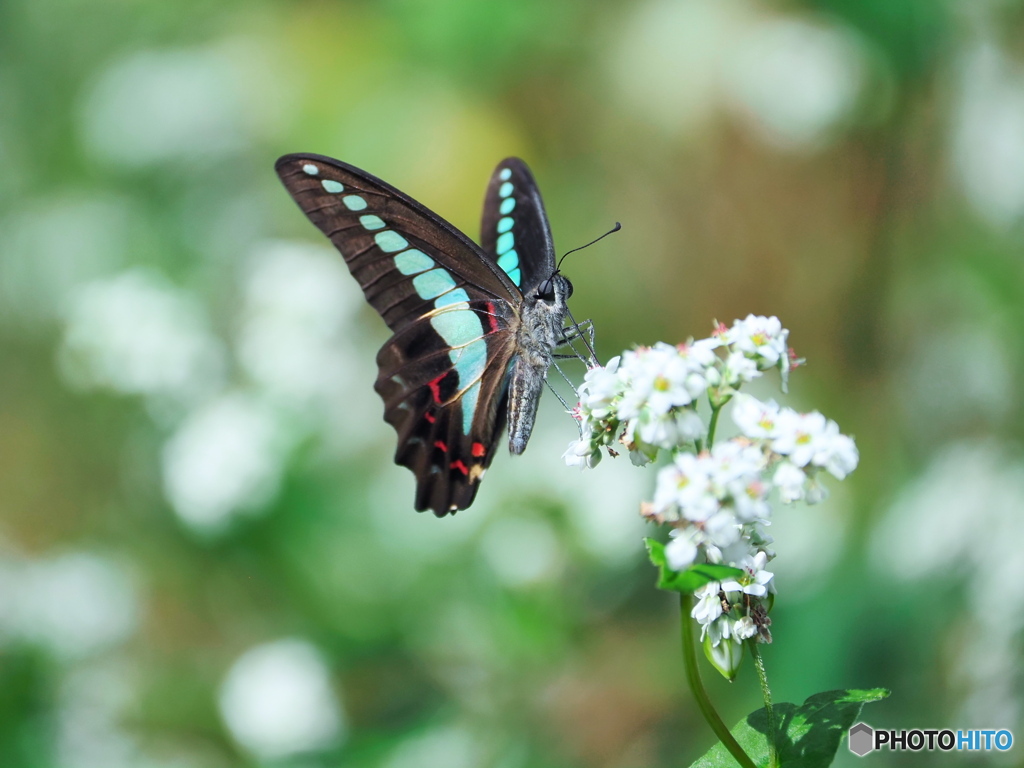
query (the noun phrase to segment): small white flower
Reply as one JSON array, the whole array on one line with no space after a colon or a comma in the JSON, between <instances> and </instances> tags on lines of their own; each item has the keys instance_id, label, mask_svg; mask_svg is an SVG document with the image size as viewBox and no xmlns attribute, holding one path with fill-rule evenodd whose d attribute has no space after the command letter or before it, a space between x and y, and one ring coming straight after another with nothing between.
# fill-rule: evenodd
<instances>
[{"instance_id":1,"label":"small white flower","mask_svg":"<svg viewBox=\"0 0 1024 768\"><path fill-rule=\"evenodd\" d=\"M717 443L712 449L708 463L709 468L708 472L716 486L722 488L737 480L744 481L757 479L764 464L764 456L756 446L741 440L733 439Z\"/></svg>"},{"instance_id":2,"label":"small white flower","mask_svg":"<svg viewBox=\"0 0 1024 768\"><path fill-rule=\"evenodd\" d=\"M651 446L668 449L675 447L678 443L678 431L674 417L670 414L657 414L651 410L644 409L638 419L634 419L627 427L627 439L631 438Z\"/></svg>"},{"instance_id":3,"label":"small white flower","mask_svg":"<svg viewBox=\"0 0 1024 768\"><path fill-rule=\"evenodd\" d=\"M734 481L728 485L728 492L733 501L733 506L740 521L744 523L748 523L769 518L771 514L771 509L766 498L771 488L758 475Z\"/></svg>"},{"instance_id":4,"label":"small white flower","mask_svg":"<svg viewBox=\"0 0 1024 768\"><path fill-rule=\"evenodd\" d=\"M764 368L775 367L782 360L788 362L788 349L787 344L788 330L784 329L777 317L755 316L751 314L741 321L737 320L726 334L726 341L738 350L762 363Z\"/></svg>"},{"instance_id":5,"label":"small white flower","mask_svg":"<svg viewBox=\"0 0 1024 768\"><path fill-rule=\"evenodd\" d=\"M853 440L848 436L840 434L836 422L828 420L825 431L825 438L812 459L812 463L825 469L837 479L842 480L855 469L859 461L859 453Z\"/></svg>"},{"instance_id":6,"label":"small white flower","mask_svg":"<svg viewBox=\"0 0 1024 768\"><path fill-rule=\"evenodd\" d=\"M627 442L635 442L655 448L672 449L703 436L705 429L703 421L696 412L689 408L674 409L664 415L657 415L651 410L645 408L638 417L630 420L627 424L624 436Z\"/></svg>"},{"instance_id":7,"label":"small white flower","mask_svg":"<svg viewBox=\"0 0 1024 768\"><path fill-rule=\"evenodd\" d=\"M599 448L592 443L589 439L583 438L571 442L562 457L564 458L568 466L574 466L583 469L595 467L600 461L602 457Z\"/></svg>"},{"instance_id":8,"label":"small white flower","mask_svg":"<svg viewBox=\"0 0 1024 768\"><path fill-rule=\"evenodd\" d=\"M740 351L731 352L725 362L721 378L729 385L733 387L749 382L762 375L754 359L749 358Z\"/></svg>"},{"instance_id":9,"label":"small white flower","mask_svg":"<svg viewBox=\"0 0 1024 768\"><path fill-rule=\"evenodd\" d=\"M665 547L665 554L668 565L672 570L681 571L690 567L696 558L698 551L694 529L673 529L670 533L671 539Z\"/></svg>"},{"instance_id":10,"label":"small white flower","mask_svg":"<svg viewBox=\"0 0 1024 768\"><path fill-rule=\"evenodd\" d=\"M670 520L678 519L677 509L688 519L695 521L704 521L718 510L719 504L712 492L710 481L699 458L689 453L678 454L672 465L664 468L659 472L654 501L654 510L664 515Z\"/></svg>"},{"instance_id":11,"label":"small white flower","mask_svg":"<svg viewBox=\"0 0 1024 768\"><path fill-rule=\"evenodd\" d=\"M694 592L695 604L690 615L699 622L705 629L722 615L722 602L719 596L720 586L718 582L710 582Z\"/></svg>"},{"instance_id":12,"label":"small white flower","mask_svg":"<svg viewBox=\"0 0 1024 768\"><path fill-rule=\"evenodd\" d=\"M810 463L817 452L830 443L826 432L827 422L824 416L816 411L803 415L785 407L780 412L777 420L778 434L773 440L771 446L774 451L789 458L792 463L799 467L804 467Z\"/></svg>"},{"instance_id":13,"label":"small white flower","mask_svg":"<svg viewBox=\"0 0 1024 768\"><path fill-rule=\"evenodd\" d=\"M614 399L621 394L623 382L618 372L621 357L615 357L604 367L590 368L584 378L584 382L580 388L580 402L582 410L594 418L600 420L608 417L612 412Z\"/></svg>"},{"instance_id":14,"label":"small white flower","mask_svg":"<svg viewBox=\"0 0 1024 768\"><path fill-rule=\"evenodd\" d=\"M644 410L646 403L648 393L646 388L642 389L636 386L631 380L624 390L620 400L618 402L616 411L619 418L624 421L634 421L640 417Z\"/></svg>"},{"instance_id":15,"label":"small white flower","mask_svg":"<svg viewBox=\"0 0 1024 768\"><path fill-rule=\"evenodd\" d=\"M722 642L731 640L733 633L733 621L726 615L724 615L708 624L703 626L701 636L702 642L706 634L710 639L713 648L718 648ZM727 646L735 646L736 644L729 642Z\"/></svg>"},{"instance_id":16,"label":"small white flower","mask_svg":"<svg viewBox=\"0 0 1024 768\"><path fill-rule=\"evenodd\" d=\"M735 637L740 640L746 640L755 636L758 631L754 621L748 616L743 616L734 623L732 630Z\"/></svg>"},{"instance_id":17,"label":"small white flower","mask_svg":"<svg viewBox=\"0 0 1024 768\"><path fill-rule=\"evenodd\" d=\"M678 492L680 487L689 481L674 464L663 468L658 473L653 501L653 511L665 519L670 521L679 520L678 501Z\"/></svg>"},{"instance_id":18,"label":"small white flower","mask_svg":"<svg viewBox=\"0 0 1024 768\"><path fill-rule=\"evenodd\" d=\"M706 380L707 386L709 390L717 390L721 387L723 379L721 371L716 366L706 369L704 376Z\"/></svg>"},{"instance_id":19,"label":"small white flower","mask_svg":"<svg viewBox=\"0 0 1024 768\"><path fill-rule=\"evenodd\" d=\"M703 528L709 539L711 544L719 548L726 548L741 540L741 528L734 514L730 510L722 508L703 521Z\"/></svg>"},{"instance_id":20,"label":"small white flower","mask_svg":"<svg viewBox=\"0 0 1024 768\"><path fill-rule=\"evenodd\" d=\"M706 546L706 554L708 562L738 567L743 563L749 561L757 551L752 543L750 536L756 531L756 526L743 526L743 536L732 544L721 548L713 545Z\"/></svg>"},{"instance_id":21,"label":"small white flower","mask_svg":"<svg viewBox=\"0 0 1024 768\"><path fill-rule=\"evenodd\" d=\"M754 557L750 559L741 566L746 573L738 579L726 581L721 584L722 590L726 592L740 592L757 597L764 597L768 592L774 573L763 570L768 558L764 552L758 552Z\"/></svg>"},{"instance_id":22,"label":"small white flower","mask_svg":"<svg viewBox=\"0 0 1024 768\"><path fill-rule=\"evenodd\" d=\"M736 398L732 413L733 420L744 436L755 440L772 439L779 433L777 424L780 411L778 404L773 400L764 403L749 395L741 395Z\"/></svg>"},{"instance_id":23,"label":"small white flower","mask_svg":"<svg viewBox=\"0 0 1024 768\"><path fill-rule=\"evenodd\" d=\"M696 411L690 408L684 408L675 410L675 424L679 438L683 442L690 442L704 437L707 428L703 421Z\"/></svg>"},{"instance_id":24,"label":"small white flower","mask_svg":"<svg viewBox=\"0 0 1024 768\"><path fill-rule=\"evenodd\" d=\"M679 346L680 354L689 361L693 367L711 368L718 358L714 352L724 344L720 338L714 336L689 342Z\"/></svg>"},{"instance_id":25,"label":"small white flower","mask_svg":"<svg viewBox=\"0 0 1024 768\"><path fill-rule=\"evenodd\" d=\"M828 498L829 494L828 489L821 485L818 481L816 477L811 477L808 482L805 499L808 505L818 504Z\"/></svg>"},{"instance_id":26,"label":"small white flower","mask_svg":"<svg viewBox=\"0 0 1024 768\"><path fill-rule=\"evenodd\" d=\"M638 350L635 354L624 357L623 372L628 376L629 384L620 407L620 414L625 418L633 418L646 409L656 416L663 416L673 407L688 405L706 389L706 381L702 375L703 367L692 367L688 358L683 356L678 348L660 342L650 349Z\"/></svg>"},{"instance_id":27,"label":"small white flower","mask_svg":"<svg viewBox=\"0 0 1024 768\"><path fill-rule=\"evenodd\" d=\"M779 489L780 497L783 502L790 503L802 499L805 494L804 486L807 478L804 472L789 461L782 461L778 465L772 479L772 483Z\"/></svg>"}]
</instances>

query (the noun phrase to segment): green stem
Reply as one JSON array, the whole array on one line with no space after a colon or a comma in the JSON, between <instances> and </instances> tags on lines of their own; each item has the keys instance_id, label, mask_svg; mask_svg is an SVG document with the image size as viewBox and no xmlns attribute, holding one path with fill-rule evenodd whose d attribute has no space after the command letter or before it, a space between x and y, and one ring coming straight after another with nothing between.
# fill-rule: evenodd
<instances>
[{"instance_id":1,"label":"green stem","mask_svg":"<svg viewBox=\"0 0 1024 768\"><path fill-rule=\"evenodd\" d=\"M714 441L718 418L721 410L721 406L716 407L712 406L712 412L710 420L707 441L707 447L709 451L712 448Z\"/></svg>"},{"instance_id":2,"label":"green stem","mask_svg":"<svg viewBox=\"0 0 1024 768\"><path fill-rule=\"evenodd\" d=\"M748 645L753 658L760 684L764 701L767 718L768 738L770 757L769 765L773 768L779 767L777 744L777 732L770 690L767 680L763 659L759 652L758 643L756 637L748 640Z\"/></svg>"},{"instance_id":3,"label":"green stem","mask_svg":"<svg viewBox=\"0 0 1024 768\"><path fill-rule=\"evenodd\" d=\"M680 593L681 609L682 649L683 661L690 689L704 718L716 735L742 768L756 768L752 760L743 750L731 734L712 704L702 683L698 668L691 613L693 602L692 594Z\"/></svg>"}]
</instances>

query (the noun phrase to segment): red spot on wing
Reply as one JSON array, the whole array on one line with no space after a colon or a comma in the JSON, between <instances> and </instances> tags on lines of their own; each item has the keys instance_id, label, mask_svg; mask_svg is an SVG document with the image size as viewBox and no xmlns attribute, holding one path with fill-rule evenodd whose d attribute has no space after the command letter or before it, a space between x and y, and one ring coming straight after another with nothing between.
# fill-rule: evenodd
<instances>
[{"instance_id":1,"label":"red spot on wing","mask_svg":"<svg viewBox=\"0 0 1024 768\"><path fill-rule=\"evenodd\" d=\"M451 467L460 471L465 475L469 475L469 470L467 466L460 460L456 460L455 462L452 462Z\"/></svg>"},{"instance_id":2,"label":"red spot on wing","mask_svg":"<svg viewBox=\"0 0 1024 768\"><path fill-rule=\"evenodd\" d=\"M475 457L480 457L484 456L486 451L485 447L482 443L478 442L474 442L472 445L472 455Z\"/></svg>"},{"instance_id":3,"label":"red spot on wing","mask_svg":"<svg viewBox=\"0 0 1024 768\"><path fill-rule=\"evenodd\" d=\"M447 452L448 449L446 444L443 441L439 440L434 442L434 446L444 452Z\"/></svg>"},{"instance_id":4,"label":"red spot on wing","mask_svg":"<svg viewBox=\"0 0 1024 768\"><path fill-rule=\"evenodd\" d=\"M438 404L442 404L440 389L440 382L448 372L446 371L428 383L428 387L430 388L434 401Z\"/></svg>"},{"instance_id":5,"label":"red spot on wing","mask_svg":"<svg viewBox=\"0 0 1024 768\"><path fill-rule=\"evenodd\" d=\"M427 412L424 413L424 417L428 422L432 424L436 422L436 417L433 413Z\"/></svg>"},{"instance_id":6,"label":"red spot on wing","mask_svg":"<svg viewBox=\"0 0 1024 768\"><path fill-rule=\"evenodd\" d=\"M489 324L490 333L495 333L498 329L498 319L495 313L495 306L493 302L487 302L486 305L487 316Z\"/></svg>"}]
</instances>

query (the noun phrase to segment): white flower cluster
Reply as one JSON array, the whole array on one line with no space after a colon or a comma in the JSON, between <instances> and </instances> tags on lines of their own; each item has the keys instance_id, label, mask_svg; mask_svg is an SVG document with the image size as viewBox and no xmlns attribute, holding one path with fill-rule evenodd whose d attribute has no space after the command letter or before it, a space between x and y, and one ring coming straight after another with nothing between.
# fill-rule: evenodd
<instances>
[{"instance_id":1,"label":"white flower cluster","mask_svg":"<svg viewBox=\"0 0 1024 768\"><path fill-rule=\"evenodd\" d=\"M706 393L713 407L720 407L745 383L761 376L763 371L777 367L783 376L783 389L791 366L786 341L789 334L777 318L749 315L745 320L736 320L730 329L720 324L712 337L675 346L659 342L652 347L628 351L610 361L606 367L596 367L589 370L579 392L580 400L576 416L581 422L581 439L571 444L564 457L571 466L594 467L601 457L601 449L619 440L629 448L635 464L645 464L653 460L660 449L673 450L682 443L696 443L705 437L706 427L697 412L698 399Z\"/></svg>"},{"instance_id":2,"label":"white flower cluster","mask_svg":"<svg viewBox=\"0 0 1024 768\"><path fill-rule=\"evenodd\" d=\"M636 464L646 464L667 450L671 461L659 471L653 500L641 505L645 517L673 527L664 553L669 567L680 572L699 562L741 567L745 575L733 581L713 582L694 593L698 601L693 613L714 648L727 638L739 641L758 635L768 640L766 595L774 590L771 573L764 568L773 556L763 526L770 524L771 500L818 502L827 496L817 477L824 471L841 480L857 466L858 454L853 439L840 433L837 424L817 412L805 414L740 393L739 388L772 367L780 370L784 387L791 364L787 333L777 318L750 316L728 328L720 325L713 336L676 347L663 343L629 352L587 373L576 414L581 424L581 438L570 445L564 457L570 466L594 467L605 449L614 456L613 443L623 444ZM729 401L737 436L714 443L714 434L720 413ZM698 410L698 403L706 396L711 418L706 420Z\"/></svg>"}]
</instances>

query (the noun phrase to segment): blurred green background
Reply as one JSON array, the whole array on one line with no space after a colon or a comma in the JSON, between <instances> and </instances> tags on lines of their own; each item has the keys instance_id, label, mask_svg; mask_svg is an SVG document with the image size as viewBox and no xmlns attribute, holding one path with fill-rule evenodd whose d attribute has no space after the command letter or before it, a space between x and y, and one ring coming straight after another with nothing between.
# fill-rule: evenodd
<instances>
[{"instance_id":1,"label":"blurred green background","mask_svg":"<svg viewBox=\"0 0 1024 768\"><path fill-rule=\"evenodd\" d=\"M820 506L777 511L775 643L764 651L777 700L799 700L822 689L887 686L894 694L864 717L880 727L1014 728L1023 739L1024 513L1021 400L1024 311L1024 4L1010 0L542 0L127 2L104 0L0 0L0 766L11 768L227 767L535 768L685 766L713 743L682 683L676 601L654 589L637 511L655 476L619 458L581 475L559 458L576 430L549 395L525 457L498 457L473 508L443 521L412 512L412 475L390 463L394 435L372 390L375 350L387 336L335 253L289 199L271 170L277 155L302 150L332 155L383 177L477 237L484 185L498 160L516 154L531 164L543 192L560 252L584 243L620 220L624 231L567 261L576 318L593 317L604 359L635 343L678 342L750 312L779 315L808 366L793 375L789 404L823 410L859 441L861 468ZM729 723L760 705L750 667L733 686L706 675ZM873 765L957 764L961 757L879 755ZM980 764L1015 764L1014 752Z\"/></svg>"}]
</instances>

